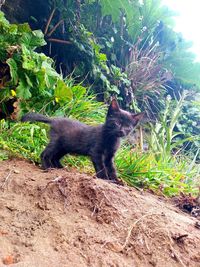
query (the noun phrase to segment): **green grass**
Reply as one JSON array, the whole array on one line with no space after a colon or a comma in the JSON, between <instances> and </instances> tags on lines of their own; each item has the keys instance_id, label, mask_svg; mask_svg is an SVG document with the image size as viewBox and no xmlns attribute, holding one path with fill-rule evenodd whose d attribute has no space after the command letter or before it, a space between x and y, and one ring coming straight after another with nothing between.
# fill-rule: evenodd
<instances>
[{"instance_id":1,"label":"green grass","mask_svg":"<svg viewBox=\"0 0 200 267\"><path fill-rule=\"evenodd\" d=\"M9 123L2 119L0 122L0 160L7 159L10 155L24 158L28 159L37 163L40 163L40 154L44 149L48 142L48 136L49 126L43 123L31 123L11 122ZM95 101L95 96L87 91L86 93L86 89L80 85L73 86L73 79L71 84L67 84L72 87L73 96L71 100L64 104L60 106L55 110L53 110L48 114L51 116L66 116L75 119L77 119L88 124L98 124L104 122L107 107L102 103ZM80 172L81 171L92 173L94 170L91 163L88 158L80 156L78 157L69 155L69 156L64 157L63 161L64 165L77 168ZM39 111L46 114L48 109L46 105Z\"/></svg>"},{"instance_id":2,"label":"green grass","mask_svg":"<svg viewBox=\"0 0 200 267\"><path fill-rule=\"evenodd\" d=\"M3 124L3 131L0 131L1 136L0 137L0 149L2 149L0 152L0 160L5 160L9 158L9 156L13 156L21 158L25 158L36 163L40 163L40 154L44 149L48 142L48 136L49 126L42 123L11 123L9 129L7 124L3 119L0 123L1 127ZM73 167L78 169L79 171L83 171L89 173L91 173L93 169L92 165L87 157L80 156L76 156L68 155L62 161L65 166Z\"/></svg>"},{"instance_id":3,"label":"green grass","mask_svg":"<svg viewBox=\"0 0 200 267\"><path fill-rule=\"evenodd\" d=\"M42 126L37 124L21 123L11 123L8 128L8 123L3 120L0 123L0 147L4 152L4 154L11 155L19 157L23 157L36 162L40 162L39 156L46 144L48 139L47 134L47 126L41 127Z\"/></svg>"},{"instance_id":4,"label":"green grass","mask_svg":"<svg viewBox=\"0 0 200 267\"><path fill-rule=\"evenodd\" d=\"M171 160L166 162L161 159L158 162L156 155L152 151L144 152L135 151L129 146L124 145L118 152L116 158L116 163L118 171L120 177L124 180L130 185L140 187L148 188L153 190L158 193L162 193L166 195L171 196L177 195L181 192L197 194L198 190L198 185L200 169L200 166L196 164L191 165L187 158L183 156L171 157Z\"/></svg>"},{"instance_id":5,"label":"green grass","mask_svg":"<svg viewBox=\"0 0 200 267\"><path fill-rule=\"evenodd\" d=\"M149 151L144 153L135 150L129 145L124 144L117 153L115 160L119 177L125 181L131 186L135 186L139 187L148 188L160 194L161 193L170 196L178 195L180 192L196 194L198 190L199 179L200 175L200 166L195 163L195 157L192 161L187 157L179 153L173 154L169 143L165 147L165 134L167 131L167 124L165 123L161 131L156 132L152 131L155 142L152 142L151 145L155 143L154 147L150 146ZM0 160L4 160L11 156L22 157L40 164L40 154L45 147L48 141L48 134L49 126L42 123L9 123L1 119L0 124ZM78 119L89 124L96 124L104 121L106 107L102 104L94 101L94 96L88 95L83 92L82 94L76 94L76 98L59 108L56 112L52 112L52 115L66 115L70 117ZM90 174L94 174L94 169L91 162L87 157L79 156L73 156L69 155L63 158L64 165L71 167ZM160 153L167 147L167 157L158 156L158 152ZM155 149L158 145L162 148L158 151ZM164 139L160 138L164 132ZM173 127L171 127L171 132L173 132Z\"/></svg>"},{"instance_id":6,"label":"green grass","mask_svg":"<svg viewBox=\"0 0 200 267\"><path fill-rule=\"evenodd\" d=\"M200 168L197 164L190 162L186 157L173 157L168 162L160 160L158 161L155 154L151 151L147 153L143 153L134 150L128 145L123 145L117 153L115 160L119 177L125 181L131 186L147 188L151 189L158 193L162 193L169 196L177 195L181 192L196 194L198 190L198 184L200 173ZM48 142L48 126L41 123L36 124L24 123L13 123L8 128L8 123L2 120L0 124L0 148L2 149L0 155L0 160L6 160L10 155L25 158L40 164L40 154ZM69 167L75 168L79 171L85 172L90 174L94 174L94 169L91 162L87 157L79 156L73 156L69 155L63 158L64 165Z\"/></svg>"},{"instance_id":7,"label":"green grass","mask_svg":"<svg viewBox=\"0 0 200 267\"><path fill-rule=\"evenodd\" d=\"M55 108L50 111L45 105L39 112L40 113L48 114L48 116L66 116L72 119L76 119L86 123L87 124L96 124L104 122L107 108L105 104L96 101L96 97L88 88L88 90L80 84L76 85L74 85L74 80L69 77L65 81L66 85L71 88L72 94L72 98L63 104L62 103L59 105L55 106Z\"/></svg>"}]
</instances>

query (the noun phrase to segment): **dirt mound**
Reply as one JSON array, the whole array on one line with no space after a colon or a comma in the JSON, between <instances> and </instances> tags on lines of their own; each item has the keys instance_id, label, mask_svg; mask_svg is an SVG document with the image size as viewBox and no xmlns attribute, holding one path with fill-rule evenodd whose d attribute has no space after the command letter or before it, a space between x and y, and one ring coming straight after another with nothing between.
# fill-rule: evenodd
<instances>
[{"instance_id":1,"label":"dirt mound","mask_svg":"<svg viewBox=\"0 0 200 267\"><path fill-rule=\"evenodd\" d=\"M83 267L87 266L96 267L104 267L165 266L200 266L200 230L194 226L198 219L185 214L166 201L150 194L141 192L129 187L117 185L99 179L95 179L86 175L64 170L54 170L46 173L32 164L19 160L0 162L0 181L1 185L0 210L0 266L27 267Z\"/></svg>"}]
</instances>

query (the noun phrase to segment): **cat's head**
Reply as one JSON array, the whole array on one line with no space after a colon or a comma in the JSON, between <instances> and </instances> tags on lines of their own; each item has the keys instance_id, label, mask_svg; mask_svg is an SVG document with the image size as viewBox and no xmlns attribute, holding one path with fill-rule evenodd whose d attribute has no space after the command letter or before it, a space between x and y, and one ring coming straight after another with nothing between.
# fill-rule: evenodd
<instances>
[{"instance_id":1,"label":"cat's head","mask_svg":"<svg viewBox=\"0 0 200 267\"><path fill-rule=\"evenodd\" d=\"M120 108L118 103L116 99L112 99L110 106L109 106L105 124L107 130L109 134L118 137L123 137L128 135L134 128L142 118L144 115L144 113L140 113L134 114L121 109Z\"/></svg>"}]
</instances>

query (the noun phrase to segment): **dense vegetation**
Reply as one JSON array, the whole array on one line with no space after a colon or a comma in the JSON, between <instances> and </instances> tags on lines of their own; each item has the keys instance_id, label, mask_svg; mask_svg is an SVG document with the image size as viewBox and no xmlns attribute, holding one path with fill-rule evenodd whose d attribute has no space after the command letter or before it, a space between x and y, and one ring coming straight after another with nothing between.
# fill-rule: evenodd
<instances>
[{"instance_id":1,"label":"dense vegetation","mask_svg":"<svg viewBox=\"0 0 200 267\"><path fill-rule=\"evenodd\" d=\"M28 24L11 24L5 19L4 14L0 12L0 149L0 158L4 159L11 155L21 156L39 162L39 155L47 141L47 133L48 127L40 124L23 124L14 122L23 114L31 110L47 114L51 116L64 115L90 123L98 123L104 120L106 106L101 102L108 102L111 95L115 95L119 100L122 107L135 111L146 111L148 122L142 127L148 135L139 141L140 146L124 143L116 158L116 162L121 178L131 185L147 187L168 195L174 195L183 192L197 192L200 169L198 163L200 156L200 143L199 139L200 131L200 107L199 102L200 76L200 63L195 62L195 57L188 49L191 45L183 39L181 34L173 32L173 13L161 4L159 0L129 1L107 0L67 1L62 0L52 1L48 0L46 6L50 16L46 18L32 18L31 27L41 25L42 30L32 30ZM80 157L69 157L64 158L68 165L73 165L85 171L92 171L91 166L87 159ZM147 146L147 151L143 151L143 146Z\"/></svg>"}]
</instances>

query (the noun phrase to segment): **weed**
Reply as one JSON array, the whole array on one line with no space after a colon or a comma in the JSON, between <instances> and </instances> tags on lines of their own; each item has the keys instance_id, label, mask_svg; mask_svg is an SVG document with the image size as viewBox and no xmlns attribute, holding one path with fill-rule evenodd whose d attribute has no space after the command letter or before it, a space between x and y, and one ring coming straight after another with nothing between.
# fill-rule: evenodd
<instances>
[{"instance_id":1,"label":"weed","mask_svg":"<svg viewBox=\"0 0 200 267\"><path fill-rule=\"evenodd\" d=\"M186 158L182 157L171 157L170 162L163 161L162 158L158 160L155 154L151 151L145 153L140 151L134 151L130 146L125 145L118 151L116 159L116 163L119 175L122 179L126 181L129 185L134 186L140 187L149 188L157 192L161 192L166 195L171 196L177 195L181 192L197 194L197 178L199 180L200 166L194 164L190 170L189 170L188 166L190 166ZM193 181L196 180L196 183Z\"/></svg>"}]
</instances>

